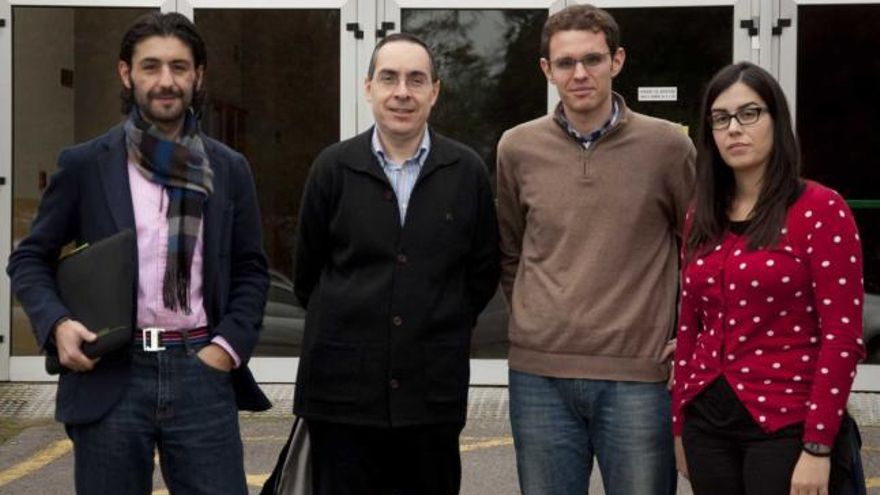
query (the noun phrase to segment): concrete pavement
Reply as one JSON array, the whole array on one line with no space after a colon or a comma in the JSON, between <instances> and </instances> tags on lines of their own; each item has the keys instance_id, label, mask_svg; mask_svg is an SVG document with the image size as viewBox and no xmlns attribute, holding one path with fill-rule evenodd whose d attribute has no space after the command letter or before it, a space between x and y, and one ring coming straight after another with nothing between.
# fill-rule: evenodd
<instances>
[{"instance_id":1,"label":"concrete pavement","mask_svg":"<svg viewBox=\"0 0 880 495\"><path fill-rule=\"evenodd\" d=\"M0 418L4 423L20 424L26 426L0 446L0 494L59 495L73 493L71 447L62 427L50 419L54 394L54 384L0 384ZM518 495L513 444L507 416L507 394L504 388L473 388L471 392L468 424L461 437L463 473L462 495ZM272 385L265 387L276 406L271 412L241 415L241 424L246 454L246 470L251 493L257 493L272 467L285 440L291 424L290 405L292 387L288 385ZM880 495L880 426L872 415L874 403L880 402L880 394L867 397L855 397L850 406L861 423L864 440L863 455L869 480L869 495ZM596 471L591 480L591 493L602 494L600 475ZM153 495L167 494L157 468ZM681 481L678 494L685 495L691 494L686 481Z\"/></svg>"}]
</instances>

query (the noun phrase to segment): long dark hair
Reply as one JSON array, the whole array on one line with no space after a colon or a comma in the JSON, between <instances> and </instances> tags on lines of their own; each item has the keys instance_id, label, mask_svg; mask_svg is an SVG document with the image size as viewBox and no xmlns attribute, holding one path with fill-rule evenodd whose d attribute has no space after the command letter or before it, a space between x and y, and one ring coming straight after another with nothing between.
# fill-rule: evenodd
<instances>
[{"instance_id":1,"label":"long dark hair","mask_svg":"<svg viewBox=\"0 0 880 495\"><path fill-rule=\"evenodd\" d=\"M691 229L685 245L688 258L710 249L710 244L722 237L729 222L727 213L735 194L735 179L732 170L723 160L715 143L709 119L712 105L719 95L737 82L745 84L763 99L773 120L773 142L769 160L762 179L758 198L752 212L751 220L745 231L749 249L771 246L777 242L789 207L797 198L800 187L800 150L793 128L788 104L779 83L765 70L749 62L741 62L723 67L710 81L705 92L701 112L702 120L697 146L697 159L695 204Z\"/></svg>"},{"instance_id":2,"label":"long dark hair","mask_svg":"<svg viewBox=\"0 0 880 495\"><path fill-rule=\"evenodd\" d=\"M182 14L176 13L169 13L151 12L137 18L125 33L120 46L119 60L123 61L131 67L134 50L137 44L147 38L154 36L172 36L177 38L191 49L195 68L206 67L207 61L207 50L203 39L192 22ZM128 114L135 103L133 89L123 87L120 94L122 102L121 110L123 114ZM194 90L191 106L198 116L201 112L202 104L205 98L205 85L203 81L201 87Z\"/></svg>"}]
</instances>

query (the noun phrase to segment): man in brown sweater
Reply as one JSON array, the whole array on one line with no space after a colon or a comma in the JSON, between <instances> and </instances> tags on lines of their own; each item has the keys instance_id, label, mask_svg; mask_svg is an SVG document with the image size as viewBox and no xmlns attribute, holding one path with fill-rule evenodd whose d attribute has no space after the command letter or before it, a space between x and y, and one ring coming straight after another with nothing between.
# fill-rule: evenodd
<instances>
[{"instance_id":1,"label":"man in brown sweater","mask_svg":"<svg viewBox=\"0 0 880 495\"><path fill-rule=\"evenodd\" d=\"M549 81L556 86L562 101L553 114L517 126L504 134L498 148L498 203L502 256L502 286L510 305L510 405L520 484L524 495L584 495L588 488L593 456L597 458L608 495L659 495L676 491L669 395L666 388L676 308L677 270L677 239L693 184L694 147L678 125L628 110L622 97L612 91L612 79L621 71L625 57L616 22L607 12L588 5L569 7L551 16L543 29L541 67Z\"/></svg>"}]
</instances>

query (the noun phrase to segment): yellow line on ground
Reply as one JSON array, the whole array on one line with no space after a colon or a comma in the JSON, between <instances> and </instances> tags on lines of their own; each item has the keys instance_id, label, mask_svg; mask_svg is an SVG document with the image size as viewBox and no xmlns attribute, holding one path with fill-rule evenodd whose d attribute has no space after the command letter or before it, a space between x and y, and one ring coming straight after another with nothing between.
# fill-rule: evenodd
<instances>
[{"instance_id":1,"label":"yellow line on ground","mask_svg":"<svg viewBox=\"0 0 880 495\"><path fill-rule=\"evenodd\" d=\"M264 473L266 474L246 475L246 482L248 486L256 487L261 488L270 475L270 473ZM152 492L152 495L170 495L168 489L157 489Z\"/></svg>"},{"instance_id":2,"label":"yellow line on ground","mask_svg":"<svg viewBox=\"0 0 880 495\"><path fill-rule=\"evenodd\" d=\"M468 452L496 447L512 445L513 441L511 437L498 437L472 443L463 444L459 447L461 452ZM270 475L270 473L265 473L261 474L250 474L246 476L248 486L261 488ZM167 490L155 490L152 495L169 495ZM253 441L260 440L264 438L275 439L275 437L253 437L247 440ZM286 436L282 439L286 440ZM474 438L470 436L468 439Z\"/></svg>"},{"instance_id":3,"label":"yellow line on ground","mask_svg":"<svg viewBox=\"0 0 880 495\"><path fill-rule=\"evenodd\" d=\"M266 474L246 475L247 485L257 487L262 487L265 482L269 477L271 473L264 473Z\"/></svg>"},{"instance_id":4,"label":"yellow line on ground","mask_svg":"<svg viewBox=\"0 0 880 495\"><path fill-rule=\"evenodd\" d=\"M65 439L54 442L47 447L39 451L27 459L1 472L0 473L0 487L5 485L29 474L39 470L48 464L65 455L71 450L72 444L70 440Z\"/></svg>"},{"instance_id":5,"label":"yellow line on ground","mask_svg":"<svg viewBox=\"0 0 880 495\"><path fill-rule=\"evenodd\" d=\"M71 451L72 447L71 441L66 439L57 441L25 460L5 470L0 472L0 487L10 483L20 478L37 471ZM460 452L469 452L491 448L512 445L513 441L511 437L497 437L471 443L465 443L460 446ZM251 486L262 486L270 473L247 475L247 484ZM248 437L243 440L250 442L255 441L270 441L287 440L282 436L264 436L260 437ZM871 478L868 482L869 487L880 486L880 478ZM168 491L163 489L153 491L153 495L169 495ZM467 437L468 441L474 437ZM154 459L158 462L158 456Z\"/></svg>"},{"instance_id":6,"label":"yellow line on ground","mask_svg":"<svg viewBox=\"0 0 880 495\"><path fill-rule=\"evenodd\" d=\"M513 444L513 439L510 437L498 437L472 443L464 444L460 445L460 453L468 452L503 446L508 446Z\"/></svg>"},{"instance_id":7,"label":"yellow line on ground","mask_svg":"<svg viewBox=\"0 0 880 495\"><path fill-rule=\"evenodd\" d=\"M874 478L869 478L866 480L866 484L867 488L876 488L880 487L880 477L872 477Z\"/></svg>"},{"instance_id":8,"label":"yellow line on ground","mask_svg":"<svg viewBox=\"0 0 880 495\"><path fill-rule=\"evenodd\" d=\"M286 442L289 436L255 436L251 437L242 437L243 442L247 443L254 442Z\"/></svg>"}]
</instances>

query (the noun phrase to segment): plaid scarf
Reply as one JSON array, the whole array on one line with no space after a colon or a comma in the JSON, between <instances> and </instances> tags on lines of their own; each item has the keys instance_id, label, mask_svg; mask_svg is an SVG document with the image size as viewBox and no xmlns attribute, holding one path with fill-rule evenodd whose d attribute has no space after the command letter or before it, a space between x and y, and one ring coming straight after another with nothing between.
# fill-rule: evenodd
<instances>
[{"instance_id":1,"label":"plaid scarf","mask_svg":"<svg viewBox=\"0 0 880 495\"><path fill-rule=\"evenodd\" d=\"M198 120L189 109L186 114L182 132L176 142L165 139L154 126L142 119L137 108L133 108L124 126L129 159L143 176L152 182L164 186L169 198L167 213L169 225L166 267L163 283L163 302L166 308L191 314L189 295L192 261L202 220L204 203L213 190L213 175L200 133Z\"/></svg>"},{"instance_id":2,"label":"plaid scarf","mask_svg":"<svg viewBox=\"0 0 880 495\"><path fill-rule=\"evenodd\" d=\"M587 135L583 135L575 129L566 116L561 101L557 106L554 112L554 121L570 136L580 143L585 149L589 149L595 141L610 130L617 121L620 113L620 106L616 98L612 98L612 113L610 118L603 126Z\"/></svg>"}]
</instances>

